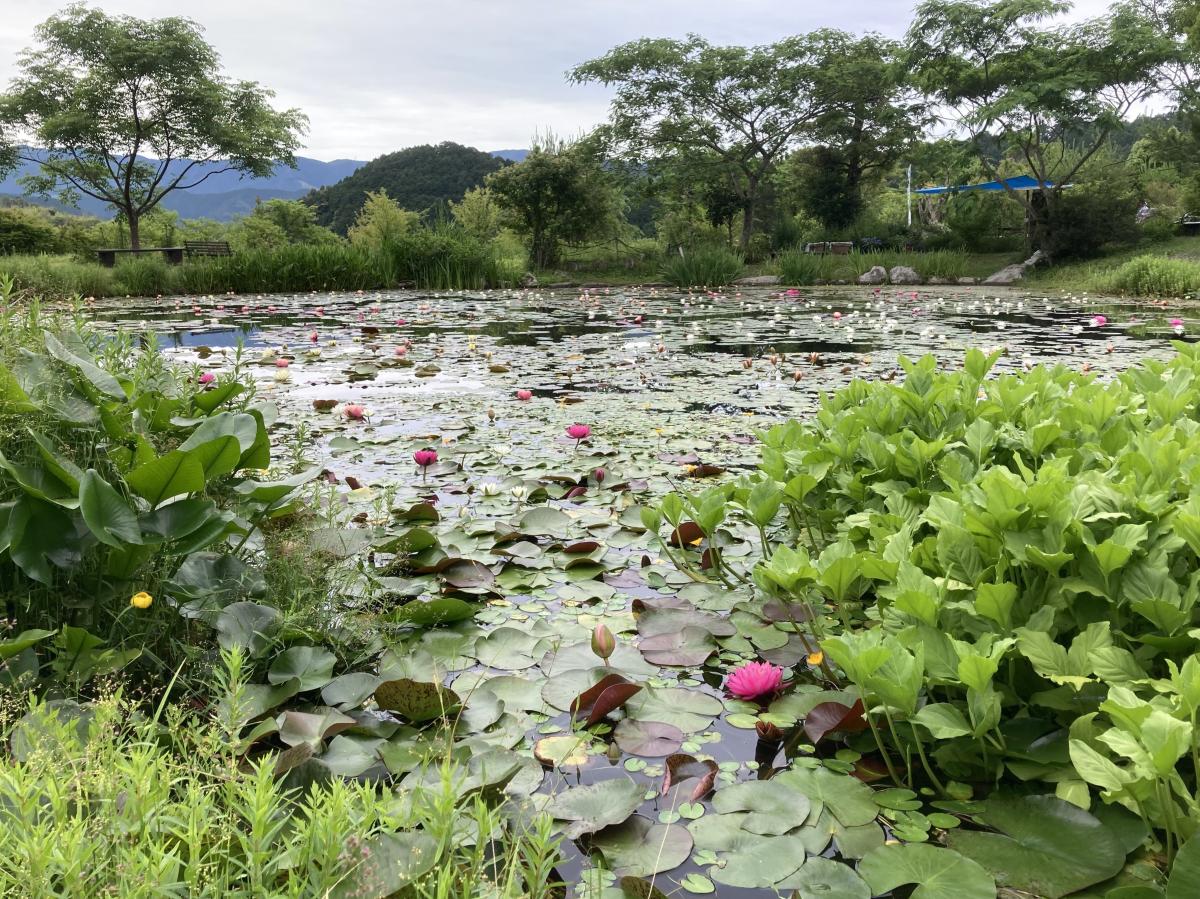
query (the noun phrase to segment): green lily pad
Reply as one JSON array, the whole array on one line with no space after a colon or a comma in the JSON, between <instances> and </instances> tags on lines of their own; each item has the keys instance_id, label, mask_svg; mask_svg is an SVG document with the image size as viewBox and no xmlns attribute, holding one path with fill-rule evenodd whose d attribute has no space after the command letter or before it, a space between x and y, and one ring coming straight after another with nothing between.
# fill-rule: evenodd
<instances>
[{"instance_id":1,"label":"green lily pad","mask_svg":"<svg viewBox=\"0 0 1200 899\"><path fill-rule=\"evenodd\" d=\"M383 682L374 691L375 701L381 709L395 712L412 721L422 722L445 716L461 703L455 692L437 684L402 678Z\"/></svg>"},{"instance_id":2,"label":"green lily pad","mask_svg":"<svg viewBox=\"0 0 1200 899\"><path fill-rule=\"evenodd\" d=\"M570 788L555 795L546 808L546 812L556 819L567 822L562 829L567 839L573 839L625 821L643 801L644 788L627 777L619 776L611 779L579 787ZM627 873L642 873L631 871Z\"/></svg>"},{"instance_id":3,"label":"green lily pad","mask_svg":"<svg viewBox=\"0 0 1200 899\"><path fill-rule=\"evenodd\" d=\"M810 799L799 790L776 779L765 781L749 781L722 788L713 797L713 808L717 813L749 812L740 824L743 829L752 833L772 836L783 834L804 824L810 812Z\"/></svg>"},{"instance_id":4,"label":"green lily pad","mask_svg":"<svg viewBox=\"0 0 1200 899\"><path fill-rule=\"evenodd\" d=\"M977 862L994 875L998 884L1053 899L1078 891L1116 875L1124 866L1126 854L1115 835L1103 824L1085 810L1052 796L1026 796L1018 798L996 798L985 800L975 818L997 832L956 829L946 835L947 845L964 856Z\"/></svg>"},{"instance_id":5,"label":"green lily pad","mask_svg":"<svg viewBox=\"0 0 1200 899\"><path fill-rule=\"evenodd\" d=\"M692 849L692 839L687 829L675 824L660 824L640 815L635 815L623 823L608 827L593 836L590 844L603 855L606 862L614 872L620 875L647 877L671 870L686 861Z\"/></svg>"},{"instance_id":6,"label":"green lily pad","mask_svg":"<svg viewBox=\"0 0 1200 899\"><path fill-rule=\"evenodd\" d=\"M875 895L885 893L905 884L917 884L911 899L996 899L996 885L992 877L982 866L952 850L923 843L886 845L872 851L860 862L859 873L869 884Z\"/></svg>"}]
</instances>

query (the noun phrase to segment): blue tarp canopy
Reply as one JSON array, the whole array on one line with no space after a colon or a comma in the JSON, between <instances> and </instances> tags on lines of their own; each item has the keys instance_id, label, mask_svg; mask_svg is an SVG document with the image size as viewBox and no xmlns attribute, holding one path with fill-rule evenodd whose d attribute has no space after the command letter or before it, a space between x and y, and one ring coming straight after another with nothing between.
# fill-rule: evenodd
<instances>
[{"instance_id":1,"label":"blue tarp canopy","mask_svg":"<svg viewBox=\"0 0 1200 899\"><path fill-rule=\"evenodd\" d=\"M1027 190L1036 189L1040 186L1038 180L1030 176L1018 176L997 181L992 181L969 185L931 187L914 190L914 193L924 195L933 195L971 191L1005 191L1005 185L1014 190ZM1054 187L1052 183L1046 182L1045 187Z\"/></svg>"}]
</instances>

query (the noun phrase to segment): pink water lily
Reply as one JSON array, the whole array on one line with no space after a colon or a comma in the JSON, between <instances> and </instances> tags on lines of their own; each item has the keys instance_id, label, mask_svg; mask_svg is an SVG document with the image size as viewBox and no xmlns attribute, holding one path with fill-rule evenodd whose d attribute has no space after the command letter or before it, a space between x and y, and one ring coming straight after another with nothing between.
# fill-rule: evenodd
<instances>
[{"instance_id":1,"label":"pink water lily","mask_svg":"<svg viewBox=\"0 0 1200 899\"><path fill-rule=\"evenodd\" d=\"M783 683L783 668L764 662L749 662L735 669L726 679L726 689L736 698L750 700L778 692Z\"/></svg>"},{"instance_id":2,"label":"pink water lily","mask_svg":"<svg viewBox=\"0 0 1200 899\"><path fill-rule=\"evenodd\" d=\"M438 461L438 455L436 450L430 449L422 449L413 453L414 462L421 468L423 481L425 480L428 467L432 465Z\"/></svg>"}]
</instances>

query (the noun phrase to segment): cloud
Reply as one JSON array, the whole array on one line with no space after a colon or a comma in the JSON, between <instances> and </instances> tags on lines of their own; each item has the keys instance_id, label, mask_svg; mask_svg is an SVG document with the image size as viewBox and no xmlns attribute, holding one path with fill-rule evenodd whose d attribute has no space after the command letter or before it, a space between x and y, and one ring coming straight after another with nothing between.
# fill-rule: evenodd
<instances>
[{"instance_id":1,"label":"cloud","mask_svg":"<svg viewBox=\"0 0 1200 899\"><path fill-rule=\"evenodd\" d=\"M180 15L196 18L222 57L228 75L258 81L275 90L279 104L301 108L311 119L304 154L320 158L368 158L414 144L452 140L487 149L526 147L533 133L550 129L564 135L589 129L605 118L608 93L604 88L568 85L566 70L623 42L645 36L680 36L694 31L718 43L759 44L822 26L902 36L914 5L906 0L861 0L840 4L804 4L779 0L455 0L292 0L210 0L203 4L141 0L113 0L100 4L109 13L148 17ZM31 43L34 27L66 3L43 0L4 0L5 14L0 23L0 84L6 84L16 71L14 55ZM1105 7L1101 0L1077 3L1077 13L1096 14Z\"/></svg>"}]
</instances>

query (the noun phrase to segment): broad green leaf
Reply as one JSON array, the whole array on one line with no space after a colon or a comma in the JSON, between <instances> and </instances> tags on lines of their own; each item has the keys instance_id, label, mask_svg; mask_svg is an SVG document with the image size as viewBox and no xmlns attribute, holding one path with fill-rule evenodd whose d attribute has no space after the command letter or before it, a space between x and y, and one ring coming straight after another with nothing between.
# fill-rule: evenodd
<instances>
[{"instance_id":1,"label":"broad green leaf","mask_svg":"<svg viewBox=\"0 0 1200 899\"><path fill-rule=\"evenodd\" d=\"M142 542L137 516L120 494L93 469L87 469L80 486L80 511L88 527L98 540L110 546L120 548L128 544L138 544Z\"/></svg>"}]
</instances>

